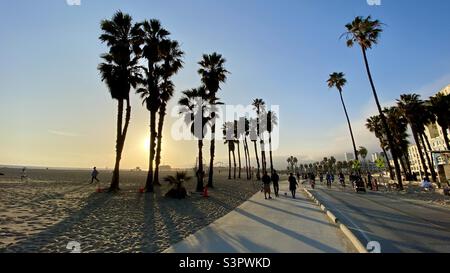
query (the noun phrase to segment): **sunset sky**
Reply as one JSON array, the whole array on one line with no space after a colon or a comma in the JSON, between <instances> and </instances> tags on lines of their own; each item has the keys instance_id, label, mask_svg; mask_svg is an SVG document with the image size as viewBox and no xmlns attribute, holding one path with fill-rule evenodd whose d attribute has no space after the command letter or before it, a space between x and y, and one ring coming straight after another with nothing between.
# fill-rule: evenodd
<instances>
[{"instance_id":1,"label":"sunset sky","mask_svg":"<svg viewBox=\"0 0 450 273\"><path fill-rule=\"evenodd\" d=\"M359 15L371 15L385 23L385 29L380 38L380 44L367 52L380 98L384 105L392 103L401 93L416 92L426 98L450 83L450 30L448 16L450 1L442 0L421 1L417 0L381 0L381 6L369 6L365 0L293 0L289 1L241 0L214 1L210 0L141 0L81 0L80 6L70 6L63 0L22 0L12 1L0 0L0 164L12 165L68 167L112 167L114 163L117 102L112 99L97 70L101 54L108 49L99 40L101 19L110 19L117 9L129 13L135 21L156 18L172 33L171 37L179 41L185 54L185 66L175 78L177 93L169 105L171 109L178 100L181 91L199 86L198 63L203 53L219 52L227 59L226 68L231 72L219 95L226 104L250 104L254 98L263 98L269 105L280 105L280 147L273 153L281 159L293 155L305 160L317 160L330 155L343 156L344 152L351 152L352 148L342 107L336 90L329 90L326 83L329 73L342 71L347 75L348 84L344 90L344 95L355 132L356 145L368 147L369 153L378 151L378 142L363 126L367 117L376 113L373 99L359 48L347 48L344 39L338 39L345 30L344 25ZM148 158L145 143L148 136L148 113L132 90L132 118L122 160L122 168L146 167ZM193 167L197 151L195 141L176 141L171 136L171 126L177 117L168 117L165 129L162 160L164 164L180 167ZM226 147L221 140L217 140L217 161L226 162ZM208 156L209 146L205 146L204 153Z\"/></svg>"}]
</instances>

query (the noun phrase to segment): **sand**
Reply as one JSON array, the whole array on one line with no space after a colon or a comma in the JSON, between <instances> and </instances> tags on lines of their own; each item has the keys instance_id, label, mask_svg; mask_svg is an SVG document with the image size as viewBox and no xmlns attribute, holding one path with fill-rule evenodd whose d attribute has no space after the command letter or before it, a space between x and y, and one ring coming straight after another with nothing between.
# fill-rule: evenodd
<instances>
[{"instance_id":1,"label":"sand","mask_svg":"<svg viewBox=\"0 0 450 273\"><path fill-rule=\"evenodd\" d=\"M95 192L97 186L88 184L91 171L38 170L27 170L29 181L20 181L20 169L2 169L0 171L6 175L0 177L0 252L71 252L66 247L70 241L79 241L82 252L160 252L225 215L255 194L259 189L256 181L238 180L228 180L223 174L216 177L215 188L209 190L210 198L204 198L195 192L186 200L175 200L162 197L169 188L164 182L155 194L142 194L138 192L145 182L146 172L121 171L121 191L116 194ZM100 170L101 187L107 187L111 175L110 171ZM193 179L186 184L189 191L194 191L196 181ZM170 172L161 173L162 178Z\"/></svg>"}]
</instances>

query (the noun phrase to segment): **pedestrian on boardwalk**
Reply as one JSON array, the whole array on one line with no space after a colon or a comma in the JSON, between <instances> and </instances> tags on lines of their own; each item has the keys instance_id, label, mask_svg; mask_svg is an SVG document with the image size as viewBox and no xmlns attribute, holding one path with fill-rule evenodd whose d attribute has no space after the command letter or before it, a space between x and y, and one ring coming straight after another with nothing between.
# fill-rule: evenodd
<instances>
[{"instance_id":1,"label":"pedestrian on boardwalk","mask_svg":"<svg viewBox=\"0 0 450 273\"><path fill-rule=\"evenodd\" d=\"M21 181L26 180L27 180L28 177L26 172L26 168L24 167L23 166L21 177Z\"/></svg>"},{"instance_id":2,"label":"pedestrian on boardwalk","mask_svg":"<svg viewBox=\"0 0 450 273\"><path fill-rule=\"evenodd\" d=\"M271 179L273 183L274 192L276 197L279 197L279 175L278 175L276 170L274 170L272 175Z\"/></svg>"},{"instance_id":3,"label":"pedestrian on boardwalk","mask_svg":"<svg viewBox=\"0 0 450 273\"><path fill-rule=\"evenodd\" d=\"M293 198L295 199L296 198L295 194L296 196L296 189L298 185L297 181L293 174L294 173L290 173L289 180L288 178L289 184L289 189L291 192Z\"/></svg>"},{"instance_id":4,"label":"pedestrian on boardwalk","mask_svg":"<svg viewBox=\"0 0 450 273\"><path fill-rule=\"evenodd\" d=\"M328 171L326 175L327 187L330 188L331 188L332 178L331 179L331 175Z\"/></svg>"},{"instance_id":5,"label":"pedestrian on boardwalk","mask_svg":"<svg viewBox=\"0 0 450 273\"><path fill-rule=\"evenodd\" d=\"M271 179L266 170L263 175L262 180L264 187L263 185L264 191L264 195L266 200L267 199L272 199L271 194L270 187ZM267 193L269 197L267 198Z\"/></svg>"},{"instance_id":6,"label":"pedestrian on boardwalk","mask_svg":"<svg viewBox=\"0 0 450 273\"><path fill-rule=\"evenodd\" d=\"M372 177L371 173L369 172L368 171L367 180L367 187L371 190L373 190Z\"/></svg>"},{"instance_id":7,"label":"pedestrian on boardwalk","mask_svg":"<svg viewBox=\"0 0 450 273\"><path fill-rule=\"evenodd\" d=\"M95 179L97 182L101 182L100 181L97 177L99 173L96 168L97 167L94 167L92 172L91 175L91 180L90 184L92 184L94 181Z\"/></svg>"},{"instance_id":8,"label":"pedestrian on boardwalk","mask_svg":"<svg viewBox=\"0 0 450 273\"><path fill-rule=\"evenodd\" d=\"M345 186L345 177L343 173L341 171L339 174L339 180L341 185L345 188L346 184Z\"/></svg>"}]
</instances>

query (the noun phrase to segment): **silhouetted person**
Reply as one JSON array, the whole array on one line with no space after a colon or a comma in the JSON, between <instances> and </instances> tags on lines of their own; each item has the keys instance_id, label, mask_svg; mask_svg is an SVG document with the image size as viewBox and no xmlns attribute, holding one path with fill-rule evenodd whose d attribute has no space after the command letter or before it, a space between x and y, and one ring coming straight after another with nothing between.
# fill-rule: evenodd
<instances>
[{"instance_id":1,"label":"silhouetted person","mask_svg":"<svg viewBox=\"0 0 450 273\"><path fill-rule=\"evenodd\" d=\"M298 185L297 181L294 175L292 174L294 173L290 173L289 180L288 178L289 184L289 189L291 192L293 198L295 199L296 197L295 198L296 193L296 189Z\"/></svg>"},{"instance_id":2,"label":"silhouetted person","mask_svg":"<svg viewBox=\"0 0 450 273\"><path fill-rule=\"evenodd\" d=\"M276 197L280 196L279 195L279 179L280 179L278 174L277 173L275 169L272 175L271 179L273 183L274 192Z\"/></svg>"},{"instance_id":3,"label":"silhouetted person","mask_svg":"<svg viewBox=\"0 0 450 273\"><path fill-rule=\"evenodd\" d=\"M265 199L273 199L271 197L270 187L271 179L269 175L268 176L267 171L265 171L262 178L264 193ZM270 198L267 198L267 193L269 197Z\"/></svg>"},{"instance_id":4,"label":"silhouetted person","mask_svg":"<svg viewBox=\"0 0 450 273\"><path fill-rule=\"evenodd\" d=\"M331 188L332 180L331 174L328 172L326 175L327 187L330 188Z\"/></svg>"},{"instance_id":5,"label":"silhouetted person","mask_svg":"<svg viewBox=\"0 0 450 273\"><path fill-rule=\"evenodd\" d=\"M96 168L97 167L94 167L92 172L91 175L91 180L90 184L92 184L94 181L95 180L98 182L100 182L98 178L97 177L99 173Z\"/></svg>"},{"instance_id":6,"label":"silhouetted person","mask_svg":"<svg viewBox=\"0 0 450 273\"><path fill-rule=\"evenodd\" d=\"M324 179L323 173L320 173L319 180L320 178L320 182L322 185L323 181L323 177Z\"/></svg>"},{"instance_id":7,"label":"silhouetted person","mask_svg":"<svg viewBox=\"0 0 450 273\"><path fill-rule=\"evenodd\" d=\"M340 183L343 187L347 186L345 184L345 177L343 173L341 171L339 174L339 179Z\"/></svg>"},{"instance_id":8,"label":"silhouetted person","mask_svg":"<svg viewBox=\"0 0 450 273\"><path fill-rule=\"evenodd\" d=\"M369 172L368 171L367 182L367 187L371 190L373 190L372 177L371 173Z\"/></svg>"},{"instance_id":9,"label":"silhouetted person","mask_svg":"<svg viewBox=\"0 0 450 273\"><path fill-rule=\"evenodd\" d=\"M21 180L22 182L25 178L26 181L27 178L26 169L25 166L22 170L21 176Z\"/></svg>"}]
</instances>

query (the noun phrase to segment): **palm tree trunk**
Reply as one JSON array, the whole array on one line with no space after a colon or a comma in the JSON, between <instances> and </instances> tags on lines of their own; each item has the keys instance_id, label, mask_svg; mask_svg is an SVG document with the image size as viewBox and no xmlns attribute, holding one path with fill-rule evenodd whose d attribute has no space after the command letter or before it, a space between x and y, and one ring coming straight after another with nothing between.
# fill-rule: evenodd
<instances>
[{"instance_id":1,"label":"palm tree trunk","mask_svg":"<svg viewBox=\"0 0 450 273\"><path fill-rule=\"evenodd\" d=\"M235 149L232 150L233 162L234 166L233 171L233 178L235 181L236 177L236 166L237 168L236 162ZM234 143L233 144L234 146Z\"/></svg>"},{"instance_id":2,"label":"palm tree trunk","mask_svg":"<svg viewBox=\"0 0 450 273\"><path fill-rule=\"evenodd\" d=\"M249 178L248 160L247 153L247 145L246 140L244 135L243 143L244 153L245 164L246 176L247 181Z\"/></svg>"},{"instance_id":3,"label":"palm tree trunk","mask_svg":"<svg viewBox=\"0 0 450 273\"><path fill-rule=\"evenodd\" d=\"M156 126L156 112L154 111L150 111L150 133L149 164L149 168L146 181L146 192L152 192L154 191L154 187L152 186L156 185L153 180L153 163L155 156L156 135L157 133L155 128Z\"/></svg>"},{"instance_id":4,"label":"palm tree trunk","mask_svg":"<svg viewBox=\"0 0 450 273\"><path fill-rule=\"evenodd\" d=\"M390 173L390 177L393 181L394 177L394 173L388 157L388 155L384 146L381 140L380 141L380 145L385 157L387 165L388 165L389 173Z\"/></svg>"},{"instance_id":5,"label":"palm tree trunk","mask_svg":"<svg viewBox=\"0 0 450 273\"><path fill-rule=\"evenodd\" d=\"M248 163L248 179L252 179L251 163L251 159L250 155L248 142L246 136L244 139L246 144L246 148Z\"/></svg>"},{"instance_id":6,"label":"palm tree trunk","mask_svg":"<svg viewBox=\"0 0 450 273\"><path fill-rule=\"evenodd\" d=\"M450 151L450 142L447 132L447 126L441 126L441 127L443 134L444 140L446 147L447 150Z\"/></svg>"},{"instance_id":7,"label":"palm tree trunk","mask_svg":"<svg viewBox=\"0 0 450 273\"><path fill-rule=\"evenodd\" d=\"M428 165L429 166L432 177L433 182L437 183L437 176L429 154L425 151L425 153ZM431 153L432 149L430 143L426 135L422 133L420 136L421 140L424 145L423 145L425 148L427 146ZM440 185L438 182L439 187L440 189ZM426 148L424 149L426 150ZM426 143L426 146L425 145Z\"/></svg>"},{"instance_id":8,"label":"palm tree trunk","mask_svg":"<svg viewBox=\"0 0 450 273\"><path fill-rule=\"evenodd\" d=\"M269 133L269 148L270 164L271 173L272 175L274 170L273 165L272 149L272 142L271 133Z\"/></svg>"},{"instance_id":9,"label":"palm tree trunk","mask_svg":"<svg viewBox=\"0 0 450 273\"><path fill-rule=\"evenodd\" d=\"M254 147L255 153L257 164L257 168L256 179L259 180L260 180L260 164L258 156L257 143L256 145L257 140L253 141L254 143Z\"/></svg>"},{"instance_id":10,"label":"palm tree trunk","mask_svg":"<svg viewBox=\"0 0 450 273\"><path fill-rule=\"evenodd\" d=\"M161 161L162 140L162 136L164 121L166 113L166 105L162 103L159 113L158 129L157 136L157 143L156 152L155 163L154 180L156 184L160 184L159 177L159 168Z\"/></svg>"},{"instance_id":11,"label":"palm tree trunk","mask_svg":"<svg viewBox=\"0 0 450 273\"><path fill-rule=\"evenodd\" d=\"M200 139L198 141L198 154L199 152L198 159L198 165L197 178L197 182L196 191L198 192L202 192L204 187L203 186L204 171L203 168L203 155L202 151L203 145L203 141L204 140Z\"/></svg>"},{"instance_id":12,"label":"palm tree trunk","mask_svg":"<svg viewBox=\"0 0 450 273\"><path fill-rule=\"evenodd\" d=\"M229 173L228 178L230 181L231 179L231 167L232 169L231 164L231 150L230 143L228 143L228 158L229 168L228 175Z\"/></svg>"},{"instance_id":13,"label":"palm tree trunk","mask_svg":"<svg viewBox=\"0 0 450 273\"><path fill-rule=\"evenodd\" d=\"M266 164L265 149L264 142L261 137L260 143L261 153L261 163L263 174L266 170Z\"/></svg>"},{"instance_id":14,"label":"palm tree trunk","mask_svg":"<svg viewBox=\"0 0 450 273\"><path fill-rule=\"evenodd\" d=\"M213 123L211 127L211 134L212 138L210 144L210 161L209 168L208 183L208 187L213 188L213 178L214 166L215 148L215 136L216 126L214 120Z\"/></svg>"},{"instance_id":15,"label":"palm tree trunk","mask_svg":"<svg viewBox=\"0 0 450 273\"><path fill-rule=\"evenodd\" d=\"M400 167L398 163L398 157L394 148L395 147L393 139L392 134L389 129L386 119L381 107L375 87L372 77L365 49L361 47L368 76L376 103L380 116L381 120L387 136L388 142L390 149L394 162L396 176L400 191L401 190L403 190L403 186L401 174Z\"/></svg>"},{"instance_id":16,"label":"palm tree trunk","mask_svg":"<svg viewBox=\"0 0 450 273\"><path fill-rule=\"evenodd\" d=\"M413 138L414 138L419 154L420 159L423 169L426 178L429 179L428 173L428 169L426 163L425 165L425 161L422 149L421 144L419 140L418 133L414 130L416 129L412 129Z\"/></svg>"},{"instance_id":17,"label":"palm tree trunk","mask_svg":"<svg viewBox=\"0 0 450 273\"><path fill-rule=\"evenodd\" d=\"M240 148L240 144L239 140L237 141L238 153L238 178L241 179L241 159Z\"/></svg>"},{"instance_id":18,"label":"palm tree trunk","mask_svg":"<svg viewBox=\"0 0 450 273\"><path fill-rule=\"evenodd\" d=\"M116 153L115 166L114 168L112 180L110 186L109 191L114 191L119 190L119 171L120 167L121 153L123 148L122 139L122 130L123 108L123 100L119 98L118 103L117 121L116 142Z\"/></svg>"},{"instance_id":19,"label":"palm tree trunk","mask_svg":"<svg viewBox=\"0 0 450 273\"><path fill-rule=\"evenodd\" d=\"M358 154L352 129L350 120L348 114L343 98L342 92L340 89L339 92L341 100L343 106L347 121L350 133L353 146L354 150L355 158L357 160L359 160Z\"/></svg>"}]
</instances>

